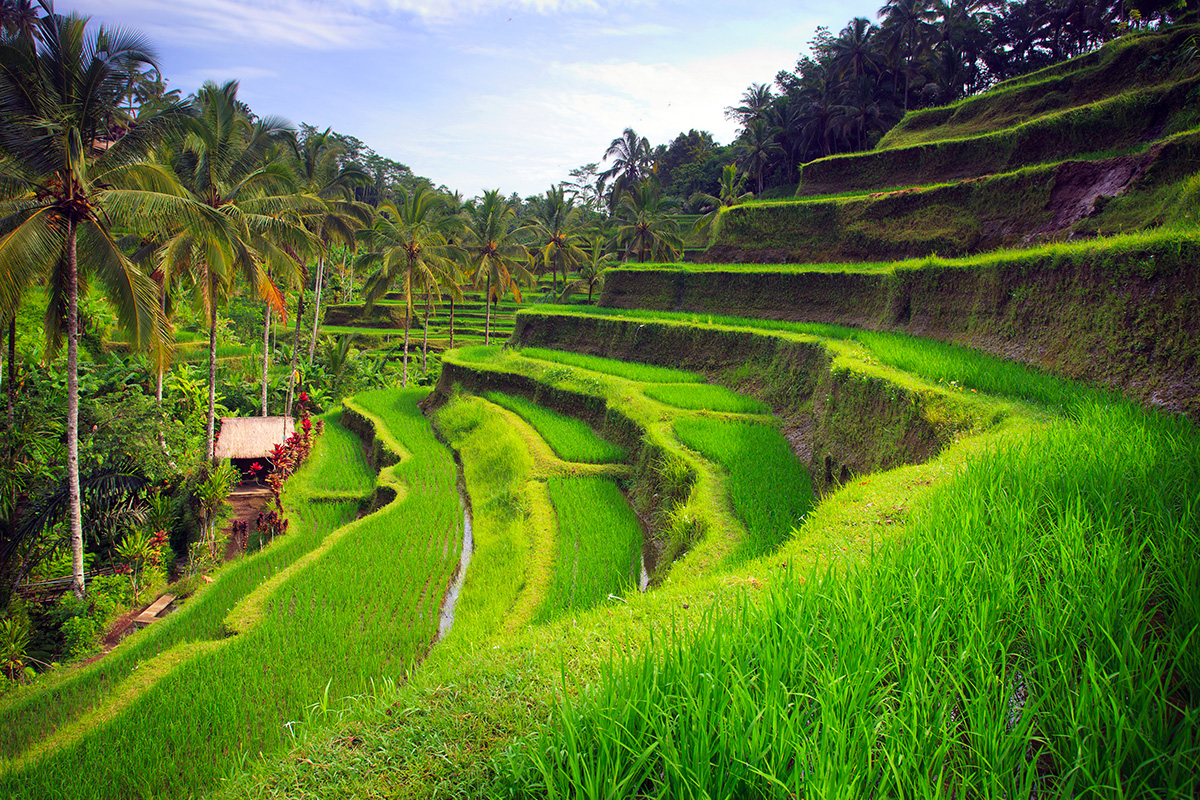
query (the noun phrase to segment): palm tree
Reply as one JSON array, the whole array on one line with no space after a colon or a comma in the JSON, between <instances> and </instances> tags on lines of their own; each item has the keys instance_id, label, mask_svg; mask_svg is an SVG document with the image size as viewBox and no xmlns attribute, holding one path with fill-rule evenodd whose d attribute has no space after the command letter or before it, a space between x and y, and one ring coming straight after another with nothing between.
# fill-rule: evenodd
<instances>
[{"instance_id":1,"label":"palm tree","mask_svg":"<svg viewBox=\"0 0 1200 800\"><path fill-rule=\"evenodd\" d=\"M614 208L619 204L621 196L630 188L650 175L653 161L651 148L647 137L639 137L632 128L626 128L621 136L613 140L605 154L605 160L611 160L611 166L600 174L598 179L602 185L612 184L609 207Z\"/></svg>"},{"instance_id":2,"label":"palm tree","mask_svg":"<svg viewBox=\"0 0 1200 800\"><path fill-rule=\"evenodd\" d=\"M683 247L676 220L671 213L674 209L673 201L662 197L660 188L656 181L650 179L641 182L623 197L616 213L620 224L617 231L617 240L625 245L627 254L636 252L639 262L645 262L648 256L666 261L674 260Z\"/></svg>"},{"instance_id":3,"label":"palm tree","mask_svg":"<svg viewBox=\"0 0 1200 800\"><path fill-rule=\"evenodd\" d=\"M383 204L372 228L361 233L360 237L365 252L355 260L363 268L375 267L376 271L367 278L365 285L365 305L367 312L399 282L405 305L404 339L402 385L407 387L409 346L414 296L424 294L427 303L424 319L426 345L423 349L427 356L428 321L433 295L441 296L441 291L447 284L447 278L455 269L451 261L454 249L446 242L444 217L439 214L439 199L432 190L422 187L410 195L401 191L399 205L388 201Z\"/></svg>"},{"instance_id":4,"label":"palm tree","mask_svg":"<svg viewBox=\"0 0 1200 800\"><path fill-rule=\"evenodd\" d=\"M732 163L723 167L717 196L696 192L689 200L689 206L705 212L694 224L694 230L699 234L707 230L715 233L715 222L723 209L739 205L752 199L755 195L751 192L741 193L743 176L739 176L737 166Z\"/></svg>"},{"instance_id":5,"label":"palm tree","mask_svg":"<svg viewBox=\"0 0 1200 800\"><path fill-rule=\"evenodd\" d=\"M931 0L890 0L877 12L884 20L881 32L886 38L893 50L897 52L903 49L906 55L904 108L905 114L909 106L909 95L916 57L928 47L930 35L934 32L933 23L937 18L937 12Z\"/></svg>"},{"instance_id":6,"label":"palm tree","mask_svg":"<svg viewBox=\"0 0 1200 800\"><path fill-rule=\"evenodd\" d=\"M878 29L866 18L856 17L847 24L838 37L832 44L832 67L839 77L849 77L854 78L865 75L880 75L883 67L883 58L876 46L875 39Z\"/></svg>"},{"instance_id":7,"label":"palm tree","mask_svg":"<svg viewBox=\"0 0 1200 800\"><path fill-rule=\"evenodd\" d=\"M468 204L463 256L465 264L475 286L483 284L485 291L486 314L485 319L485 345L490 344L491 305L510 290L518 302L522 302L518 284L531 281L532 277L525 265L530 257L526 248L515 240L511 228L515 213L510 201L502 196L498 190L489 190L479 199Z\"/></svg>"},{"instance_id":8,"label":"palm tree","mask_svg":"<svg viewBox=\"0 0 1200 800\"><path fill-rule=\"evenodd\" d=\"M534 198L533 220L530 226L536 238L538 258L543 265L548 265L552 273L552 293L557 295L557 274L561 270L565 284L568 268L582 261L586 256L577 243L579 236L580 212L575 206L575 198L568 195L562 186L548 188L544 196Z\"/></svg>"},{"instance_id":9,"label":"palm tree","mask_svg":"<svg viewBox=\"0 0 1200 800\"><path fill-rule=\"evenodd\" d=\"M588 292L588 302L591 303L594 291L603 287L604 281L604 273L608 267L613 266L617 260L616 255L607 251L602 238L598 236L592 236L588 241L588 246L584 249L585 259L579 266L579 279L566 283L559 301L564 301L577 291L581 291L586 288Z\"/></svg>"},{"instance_id":10,"label":"palm tree","mask_svg":"<svg viewBox=\"0 0 1200 800\"><path fill-rule=\"evenodd\" d=\"M763 193L764 175L774 156L783 152L783 148L776 140L776 135L780 132L779 128L771 126L764 120L758 119L748 125L737 144L736 150L743 173L756 175L759 196Z\"/></svg>"},{"instance_id":11,"label":"palm tree","mask_svg":"<svg viewBox=\"0 0 1200 800\"><path fill-rule=\"evenodd\" d=\"M65 332L67 348L67 443L68 511L73 567L73 588L76 596L84 596L82 520L78 447L78 379L79 295L89 273L98 276L133 342L146 347L169 338L154 283L124 256L111 233L113 224L150 228L169 225L220 232L228 223L188 200L168 172L142 160L168 128L183 117L183 108L171 107L146 116L117 139L111 138L110 123L118 115L124 76L130 65L155 65L157 57L144 37L127 31L87 30L87 17L48 14L37 22L37 35L0 39L0 149L13 174L31 190L0 204L0 318L15 314L23 288L40 279L49 281L51 299L46 331L52 350Z\"/></svg>"},{"instance_id":12,"label":"palm tree","mask_svg":"<svg viewBox=\"0 0 1200 800\"><path fill-rule=\"evenodd\" d=\"M736 119L741 126L746 126L755 120L764 119L770 111L776 98L768 84L754 83L743 94L740 106L725 108L725 116L729 119Z\"/></svg>"},{"instance_id":13,"label":"palm tree","mask_svg":"<svg viewBox=\"0 0 1200 800\"><path fill-rule=\"evenodd\" d=\"M277 276L290 274L305 254L317 250L317 240L295 217L312 211L315 203L294 193L292 172L280 160L268 161L267 156L277 142L291 134L290 124L280 118L268 117L252 122L247 107L237 99L238 83L233 80L221 86L207 82L195 96L196 117L189 123L187 135L173 159L175 171L196 200L217 211L229 221L229 232L219 238L189 229L180 230L163 246L162 259L193 274L209 324L208 410L206 428L206 458L212 459L215 435L216 329L219 305L233 292L239 276L283 318L285 313L281 291L267 275L268 271Z\"/></svg>"}]
</instances>

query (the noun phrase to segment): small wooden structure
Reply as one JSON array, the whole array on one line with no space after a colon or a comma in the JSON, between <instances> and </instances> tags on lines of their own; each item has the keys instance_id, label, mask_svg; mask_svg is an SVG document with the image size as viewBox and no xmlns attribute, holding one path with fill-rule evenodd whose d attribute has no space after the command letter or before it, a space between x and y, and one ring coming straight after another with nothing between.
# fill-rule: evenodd
<instances>
[{"instance_id":1,"label":"small wooden structure","mask_svg":"<svg viewBox=\"0 0 1200 800\"><path fill-rule=\"evenodd\" d=\"M272 416L270 417L238 417L222 418L220 431L215 448L214 456L218 459L266 459L276 444L282 445L295 431L295 421L290 417Z\"/></svg>"},{"instance_id":2,"label":"small wooden structure","mask_svg":"<svg viewBox=\"0 0 1200 800\"><path fill-rule=\"evenodd\" d=\"M174 595L170 594L163 594L148 607L133 619L133 624L139 626L149 625L161 618L158 615L176 599Z\"/></svg>"}]
</instances>

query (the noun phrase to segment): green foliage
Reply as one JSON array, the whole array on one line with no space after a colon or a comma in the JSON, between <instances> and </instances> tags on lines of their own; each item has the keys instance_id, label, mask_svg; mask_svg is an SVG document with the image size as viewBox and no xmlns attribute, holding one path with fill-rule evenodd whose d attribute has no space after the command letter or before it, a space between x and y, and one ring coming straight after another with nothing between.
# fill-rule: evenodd
<instances>
[{"instance_id":1,"label":"green foliage","mask_svg":"<svg viewBox=\"0 0 1200 800\"><path fill-rule=\"evenodd\" d=\"M661 383L699 383L704 379L697 373L618 360L565 351L561 351L542 348L524 348L520 352L524 357L557 363L612 375L634 381Z\"/></svg>"},{"instance_id":2,"label":"green foliage","mask_svg":"<svg viewBox=\"0 0 1200 800\"><path fill-rule=\"evenodd\" d=\"M769 424L702 417L677 419L674 427L677 435L683 443L724 468L728 475L728 492L734 510L750 534L735 557L746 558L770 552L793 534L813 506L813 492L808 471L798 460L777 428Z\"/></svg>"},{"instance_id":3,"label":"green foliage","mask_svg":"<svg viewBox=\"0 0 1200 800\"><path fill-rule=\"evenodd\" d=\"M585 423L577 419L552 411L518 396L495 392L487 392L483 395L488 400L512 411L528 421L546 441L560 458L572 462L605 464L623 462L627 455L625 449L602 438Z\"/></svg>"},{"instance_id":4,"label":"green foliage","mask_svg":"<svg viewBox=\"0 0 1200 800\"><path fill-rule=\"evenodd\" d=\"M766 414L771 412L769 406L754 398L735 392L724 386L712 384L666 384L662 385L648 385L643 390L646 396L673 407L698 410L702 409L721 412Z\"/></svg>"},{"instance_id":5,"label":"green foliage","mask_svg":"<svg viewBox=\"0 0 1200 800\"><path fill-rule=\"evenodd\" d=\"M1142 796L1183 796L1194 789L1199 730L1196 709L1173 699L1195 691L1200 674L1193 638L1197 629L1196 586L1200 584L1200 507L1176 488L1200 481L1197 431L1189 423L1111 406L1086 409L1078 425L1065 423L981 457L921 509L900 546L884 548L860 565L787 577L763 600L709 613L693 632L660 637L649 653L626 657L580 695L567 685L548 729L509 751L496 792L516 797L567 795L599 798L610 787L630 786L645 796L775 797L938 796L945 792L1017 797L1048 789L1061 796L1105 796L1115 789Z\"/></svg>"},{"instance_id":6,"label":"green foliage","mask_svg":"<svg viewBox=\"0 0 1200 800\"><path fill-rule=\"evenodd\" d=\"M553 579L545 602L535 617L536 621L544 622L570 610L578 611L597 605L610 596L619 597L637 586L643 533L639 520L615 483L610 479L594 477L550 478L548 487L558 521L558 535Z\"/></svg>"}]
</instances>

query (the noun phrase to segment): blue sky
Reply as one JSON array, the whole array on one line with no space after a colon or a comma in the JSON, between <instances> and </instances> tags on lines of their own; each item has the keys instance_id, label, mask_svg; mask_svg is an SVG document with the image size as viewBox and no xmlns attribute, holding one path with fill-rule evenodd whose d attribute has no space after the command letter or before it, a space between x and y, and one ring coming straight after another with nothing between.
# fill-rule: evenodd
<instances>
[{"instance_id":1,"label":"blue sky","mask_svg":"<svg viewBox=\"0 0 1200 800\"><path fill-rule=\"evenodd\" d=\"M628 125L658 145L691 128L711 131L721 144L732 140L736 128L722 114L752 82L770 82L778 70L792 67L819 24L836 32L855 14L873 19L880 3L744 2L697 0L279 0L57 0L59 12L75 10L105 24L137 28L155 41L169 86L190 93L205 80L240 80L240 96L259 114L275 114L356 136L380 153L468 197L492 187L529 196L567 178L570 169L601 158L609 143Z\"/></svg>"}]
</instances>

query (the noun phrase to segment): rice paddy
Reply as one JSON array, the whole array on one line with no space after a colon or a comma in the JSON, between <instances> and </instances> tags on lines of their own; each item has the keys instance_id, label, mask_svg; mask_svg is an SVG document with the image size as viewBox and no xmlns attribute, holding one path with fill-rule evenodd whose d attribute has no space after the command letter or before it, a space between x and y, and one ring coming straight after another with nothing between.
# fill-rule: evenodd
<instances>
[{"instance_id":1,"label":"rice paddy","mask_svg":"<svg viewBox=\"0 0 1200 800\"><path fill-rule=\"evenodd\" d=\"M643 390L647 397L677 408L734 413L765 414L770 413L770 407L761 401L747 395L737 393L724 386L713 384L663 384L659 385L647 385Z\"/></svg>"},{"instance_id":2,"label":"rice paddy","mask_svg":"<svg viewBox=\"0 0 1200 800\"><path fill-rule=\"evenodd\" d=\"M886 547L861 565L787 577L764 601L710 614L695 633L673 635L651 654L626 659L577 699L565 690L552 722L536 740L510 750L497 792L515 797L630 795L646 797L895 797L972 796L1141 797L1191 796L1200 764L1200 709L1185 700L1200 682L1194 637L1200 626L1195 597L1200 580L1200 508L1182 488L1200 480L1200 440L1191 424L1112 405L1083 408L1078 424L1066 422L990 453L936 492L909 528L904 546Z\"/></svg>"},{"instance_id":3,"label":"rice paddy","mask_svg":"<svg viewBox=\"0 0 1200 800\"><path fill-rule=\"evenodd\" d=\"M794 529L800 526L813 504L811 480L807 470L798 460L777 428L770 424L706 417L691 417L675 421L675 432L684 444L722 466L728 474L728 494L735 513L747 529L748 537L735 557L751 557L770 552L791 535Z\"/></svg>"},{"instance_id":4,"label":"rice paddy","mask_svg":"<svg viewBox=\"0 0 1200 800\"><path fill-rule=\"evenodd\" d=\"M558 456L567 461L599 464L624 462L627 455L625 449L600 437L584 422L547 409L519 396L496 392L486 392L484 396L487 400L514 412L530 423L547 442Z\"/></svg>"},{"instance_id":5,"label":"rice paddy","mask_svg":"<svg viewBox=\"0 0 1200 800\"><path fill-rule=\"evenodd\" d=\"M540 623L567 612L587 609L613 597L620 597L638 586L643 535L640 521L612 479L596 477L555 477L548 481L549 494L557 517L558 533L553 576L546 599L535 618Z\"/></svg>"},{"instance_id":6,"label":"rice paddy","mask_svg":"<svg viewBox=\"0 0 1200 800\"><path fill-rule=\"evenodd\" d=\"M213 786L238 760L276 751L290 742L289 731L315 703L324 709L346 697L372 691L379 681L400 679L426 651L436 634L441 597L458 561L461 532L454 463L447 449L436 441L416 406L424 392L390 390L363 395L360 401L408 451L408 457L389 471L406 491L400 499L330 535L327 527L320 547L235 605L213 608L217 637L176 655L177 663L149 688L117 687L130 695L118 714L91 725L45 757L20 765L0 777L6 797L53 797L58 787L69 786L72 798L187 796ZM308 503L319 517L337 504ZM169 760L156 756L165 748L173 754Z\"/></svg>"},{"instance_id":7,"label":"rice paddy","mask_svg":"<svg viewBox=\"0 0 1200 800\"><path fill-rule=\"evenodd\" d=\"M655 383L701 383L704 377L694 372L594 356L566 351L553 350L544 348L530 347L521 350L520 354L528 358L557 363L612 375L633 381Z\"/></svg>"}]
</instances>

